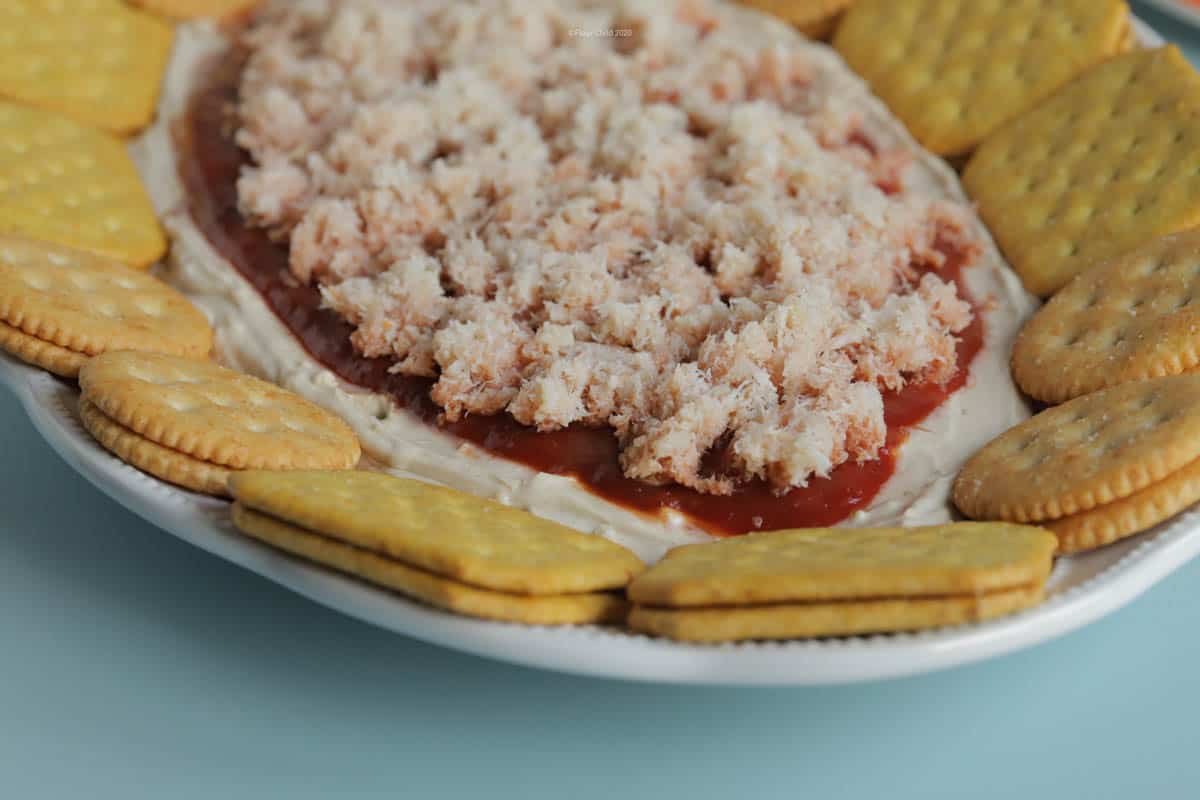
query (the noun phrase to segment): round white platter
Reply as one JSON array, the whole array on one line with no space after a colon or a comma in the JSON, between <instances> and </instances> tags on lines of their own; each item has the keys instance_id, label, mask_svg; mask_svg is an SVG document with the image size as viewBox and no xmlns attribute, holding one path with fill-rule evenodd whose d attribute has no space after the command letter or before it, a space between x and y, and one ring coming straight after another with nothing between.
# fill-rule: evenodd
<instances>
[{"instance_id":1,"label":"round white platter","mask_svg":"<svg viewBox=\"0 0 1200 800\"><path fill-rule=\"evenodd\" d=\"M988 659L1056 638L1117 611L1200 553L1200 510L1193 509L1141 535L1089 554L1059 559L1050 578L1048 600L1040 606L1001 620L913 634L713 646L680 644L602 627L549 628L482 621L449 614L271 549L236 533L230 521L226 502L174 488L136 470L105 451L84 431L77 416L78 388L0 353L0 381L15 392L33 425L69 465L115 501L165 531L335 610L400 634L464 652L531 667L597 677L670 683L755 686L835 684L906 676ZM1138 20L1138 35L1146 46L1161 45L1161 38Z\"/></svg>"},{"instance_id":2,"label":"round white platter","mask_svg":"<svg viewBox=\"0 0 1200 800\"><path fill-rule=\"evenodd\" d=\"M171 487L127 465L105 451L82 428L77 415L78 387L0 354L0 380L16 394L34 426L67 463L114 500L165 531L329 607L400 634L469 653L537 668L609 678L678 683L736 685L806 685L839 683L904 676L987 659L1060 636L1119 609L1200 553L1200 511L1192 510L1144 534L1092 553L1059 560L1050 579L1048 601L1033 609L1001 620L916 634L716 646L684 645L600 627L550 628L480 621L448 614L281 553L241 536L231 527L226 502Z\"/></svg>"}]
</instances>

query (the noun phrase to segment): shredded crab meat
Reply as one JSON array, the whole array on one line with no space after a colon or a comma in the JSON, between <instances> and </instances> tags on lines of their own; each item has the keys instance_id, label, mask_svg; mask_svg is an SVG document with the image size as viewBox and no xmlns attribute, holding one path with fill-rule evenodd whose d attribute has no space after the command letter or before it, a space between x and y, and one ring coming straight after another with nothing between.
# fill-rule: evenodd
<instances>
[{"instance_id":1,"label":"shredded crab meat","mask_svg":"<svg viewBox=\"0 0 1200 800\"><path fill-rule=\"evenodd\" d=\"M621 465L627 476L655 483L676 482L707 493L729 493L742 480L765 479L781 492L827 474L842 462L876 459L886 437L882 395L916 381L944 382L956 373L956 335L971 322L971 308L937 272L948 246L970 258L979 251L964 208L907 188L904 177L914 153L876 145L854 106L828 89L829 60L812 44L758 15L705 0L605 2L582 0L405 0L303 0L268 4L242 36L250 54L240 88L237 141L252 156L237 185L243 216L288 244L295 278L319 286L325 304L354 326L353 344L363 356L391 358L394 372L435 379L431 395L447 420L503 412L546 432L574 424L611 427L621 444ZM728 467L708 475L704 457L723 447Z\"/></svg>"}]
</instances>

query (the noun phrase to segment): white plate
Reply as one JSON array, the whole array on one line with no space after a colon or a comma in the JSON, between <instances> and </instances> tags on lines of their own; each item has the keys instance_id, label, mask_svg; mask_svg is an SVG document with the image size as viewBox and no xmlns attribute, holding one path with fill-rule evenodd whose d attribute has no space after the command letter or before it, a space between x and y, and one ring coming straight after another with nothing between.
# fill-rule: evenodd
<instances>
[{"instance_id":1,"label":"white plate","mask_svg":"<svg viewBox=\"0 0 1200 800\"><path fill-rule=\"evenodd\" d=\"M905 676L991 658L1060 636L1117 610L1200 553L1200 511L1190 511L1142 535L1089 554L1059 560L1050 579L1048 600L1034 609L996 621L916 634L715 646L683 645L600 627L550 628L480 621L448 614L289 556L241 536L232 528L225 502L173 488L126 465L102 449L82 428L76 412L77 388L0 353L0 380L15 392L35 427L70 465L114 500L167 532L345 614L412 637L465 652L538 668L610 678L678 683L737 685L809 685L842 683ZM1162 41L1140 22L1137 29L1143 42L1154 46Z\"/></svg>"},{"instance_id":2,"label":"white plate","mask_svg":"<svg viewBox=\"0 0 1200 800\"><path fill-rule=\"evenodd\" d=\"M76 412L78 390L72 385L0 354L0 377L17 395L35 427L74 469L119 503L169 533L339 611L390 630L458 650L533 667L612 678L681 683L741 685L815 685L904 676L986 659L1057 637L1117 610L1200 553L1200 511L1191 511L1145 534L1087 555L1060 559L1051 577L1049 600L1039 607L1002 620L908 635L716 646L683 645L599 627L549 628L479 621L448 614L282 554L236 533L230 523L225 502L173 488L128 466L99 447L81 427Z\"/></svg>"},{"instance_id":3,"label":"white plate","mask_svg":"<svg viewBox=\"0 0 1200 800\"><path fill-rule=\"evenodd\" d=\"M1142 0L1145 4L1177 19L1200 28L1200 6L1193 6L1179 0Z\"/></svg>"}]
</instances>

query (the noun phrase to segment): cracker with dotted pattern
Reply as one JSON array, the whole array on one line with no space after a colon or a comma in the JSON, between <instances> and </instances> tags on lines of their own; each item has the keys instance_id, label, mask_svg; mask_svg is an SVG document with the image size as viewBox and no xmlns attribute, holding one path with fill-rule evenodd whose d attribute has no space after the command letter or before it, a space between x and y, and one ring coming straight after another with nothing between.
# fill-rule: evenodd
<instances>
[{"instance_id":1,"label":"cracker with dotted pattern","mask_svg":"<svg viewBox=\"0 0 1200 800\"><path fill-rule=\"evenodd\" d=\"M232 476L229 488L236 499L253 509L348 544L441 576L478 587L519 594L564 594L623 588L645 565L631 551L598 535L588 535L514 508L432 484L364 471L342 473L253 471Z\"/></svg>"},{"instance_id":2,"label":"cracker with dotted pattern","mask_svg":"<svg viewBox=\"0 0 1200 800\"><path fill-rule=\"evenodd\" d=\"M1042 412L997 437L968 460L954 482L953 495L954 504L969 518L1022 522L1040 522L1058 519L1126 498L1167 477L1200 457L1200 375L1181 375L1122 384L1068 401Z\"/></svg>"},{"instance_id":3,"label":"cracker with dotted pattern","mask_svg":"<svg viewBox=\"0 0 1200 800\"><path fill-rule=\"evenodd\" d=\"M184 20L202 18L213 18L224 19L248 11L260 2L260 0L131 0L137 5L148 11L174 19Z\"/></svg>"},{"instance_id":4,"label":"cracker with dotted pattern","mask_svg":"<svg viewBox=\"0 0 1200 800\"><path fill-rule=\"evenodd\" d=\"M48 112L0 101L0 233L17 234L101 255L137 267L149 266L165 252L167 243L137 171L122 142L111 135Z\"/></svg>"},{"instance_id":5,"label":"cracker with dotted pattern","mask_svg":"<svg viewBox=\"0 0 1200 800\"><path fill-rule=\"evenodd\" d=\"M825 38L832 32L839 17L855 0L740 0L743 4L777 17L794 26L805 35L815 39Z\"/></svg>"},{"instance_id":6,"label":"cracker with dotted pattern","mask_svg":"<svg viewBox=\"0 0 1200 800\"><path fill-rule=\"evenodd\" d=\"M1001 523L959 523L917 528L845 529L835 528L799 529L756 533L736 538L675 548L629 586L629 598L640 605L679 607L763 605L790 602L978 594L1029 585L1047 576L1056 543L1051 535L1039 528Z\"/></svg>"},{"instance_id":7,"label":"cracker with dotted pattern","mask_svg":"<svg viewBox=\"0 0 1200 800\"><path fill-rule=\"evenodd\" d=\"M614 592L591 592L571 594L529 595L501 592L470 585L419 569L369 550L359 548L250 509L239 502L232 506L233 522L243 533L281 550L376 584L452 612L480 618L543 625L557 625L619 622L624 619L628 606L621 594Z\"/></svg>"},{"instance_id":8,"label":"cracker with dotted pattern","mask_svg":"<svg viewBox=\"0 0 1200 800\"><path fill-rule=\"evenodd\" d=\"M1081 513L1042 523L1043 527L1055 534L1059 541L1059 552L1066 554L1082 552L1106 545L1147 530L1200 501L1200 459L1177 470L1161 480L1129 496Z\"/></svg>"},{"instance_id":9,"label":"cracker with dotted pattern","mask_svg":"<svg viewBox=\"0 0 1200 800\"><path fill-rule=\"evenodd\" d=\"M1200 225L1200 77L1174 46L1117 56L1086 73L1037 107L1001 129L980 146L966 168L962 180L1009 261L1032 293L1048 297L1087 267L1136 248L1157 237Z\"/></svg>"},{"instance_id":10,"label":"cracker with dotted pattern","mask_svg":"<svg viewBox=\"0 0 1200 800\"><path fill-rule=\"evenodd\" d=\"M16 328L0 322L0 349L23 361L65 378L75 378L83 365L89 357L31 336Z\"/></svg>"},{"instance_id":11,"label":"cracker with dotted pattern","mask_svg":"<svg viewBox=\"0 0 1200 800\"><path fill-rule=\"evenodd\" d=\"M1076 76L1122 49L1129 23L1129 12L1124 0L860 0L848 10L837 31L833 44L854 70L863 76L924 146L937 154L950 157L966 154L1000 126L1037 104Z\"/></svg>"},{"instance_id":12,"label":"cracker with dotted pattern","mask_svg":"<svg viewBox=\"0 0 1200 800\"><path fill-rule=\"evenodd\" d=\"M1119 383L1193 371L1200 365L1200 230L1156 239L1137 250L1100 263L1077 276L1061 290L1026 324L1015 341L1012 356L1013 377L1024 392L1043 402L1057 403Z\"/></svg>"},{"instance_id":13,"label":"cracker with dotted pattern","mask_svg":"<svg viewBox=\"0 0 1200 800\"><path fill-rule=\"evenodd\" d=\"M193 491L221 497L228 497L227 486L230 469L200 460L158 444L141 436L110 419L86 398L81 398L79 408L80 417L85 429L106 449L128 464L159 479Z\"/></svg>"},{"instance_id":14,"label":"cracker with dotted pattern","mask_svg":"<svg viewBox=\"0 0 1200 800\"><path fill-rule=\"evenodd\" d=\"M6 0L0 4L0 95L71 117L87 125L122 134L135 131L151 121L172 41L172 29L168 23L118 0Z\"/></svg>"},{"instance_id":15,"label":"cracker with dotted pattern","mask_svg":"<svg viewBox=\"0 0 1200 800\"><path fill-rule=\"evenodd\" d=\"M213 334L205 316L183 296L153 276L98 256L22 238L0 236L0 321L17 332L85 358L109 350L142 350L171 353L192 358L205 358L211 349ZM0 338L0 344L10 340L17 355L26 352L44 357L53 352L12 335ZM70 370L70 364L78 359L62 359L55 353L55 361L67 371L51 369L73 378L82 362Z\"/></svg>"},{"instance_id":16,"label":"cracker with dotted pattern","mask_svg":"<svg viewBox=\"0 0 1200 800\"><path fill-rule=\"evenodd\" d=\"M298 395L267 382L212 363L162 354L128 351L109 351L93 358L79 371L81 394L111 420L138 435L164 447L205 462L232 469L347 469L356 466L361 450L355 434L340 418Z\"/></svg>"},{"instance_id":17,"label":"cracker with dotted pattern","mask_svg":"<svg viewBox=\"0 0 1200 800\"><path fill-rule=\"evenodd\" d=\"M914 631L983 621L1015 613L1040 603L1044 596L1044 585L1038 584L977 595L792 604L739 607L664 608L635 605L628 615L629 628L653 635L682 641L709 643L751 640L769 640L858 635Z\"/></svg>"}]
</instances>

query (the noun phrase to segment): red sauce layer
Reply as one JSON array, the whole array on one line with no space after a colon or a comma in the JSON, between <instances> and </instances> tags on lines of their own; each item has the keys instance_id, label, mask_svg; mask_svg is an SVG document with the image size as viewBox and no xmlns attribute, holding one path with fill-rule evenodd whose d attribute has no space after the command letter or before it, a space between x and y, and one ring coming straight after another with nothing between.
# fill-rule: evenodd
<instances>
[{"instance_id":1,"label":"red sauce layer","mask_svg":"<svg viewBox=\"0 0 1200 800\"><path fill-rule=\"evenodd\" d=\"M350 345L351 327L333 312L321 308L316 288L298 285L289 270L287 244L272 241L264 231L248 226L238 210L236 179L249 156L233 142L231 110L236 100L240 68L236 59L227 59L214 73L212 83L193 97L189 115L176 126L175 135L183 155L180 174L188 191L191 216L210 242L254 287L312 357L351 384L391 396L397 405L426 423L495 454L545 472L573 476L598 495L623 506L654 515L667 507L683 513L712 534L734 535L758 529L830 526L869 504L895 470L899 450L912 427L922 421L966 382L971 362L982 346L984 335L981 309L975 304L974 322L959 337L957 374L945 385L911 385L884 398L888 437L878 459L864 463L846 463L833 470L828 478L811 480L808 486L777 495L765 482L744 483L730 496L705 495L679 485L655 486L624 477L618 463L618 443L611 430L575 426L556 432L539 432L505 415L467 418L454 424L438 424L439 409L428 397L433 380L388 374L389 360L362 358ZM957 282L960 296L970 299L960 278L964 258L945 246L946 262L938 275ZM720 452L707 459L710 465L719 470Z\"/></svg>"}]
</instances>

